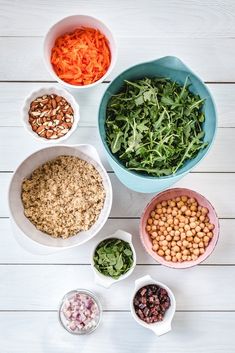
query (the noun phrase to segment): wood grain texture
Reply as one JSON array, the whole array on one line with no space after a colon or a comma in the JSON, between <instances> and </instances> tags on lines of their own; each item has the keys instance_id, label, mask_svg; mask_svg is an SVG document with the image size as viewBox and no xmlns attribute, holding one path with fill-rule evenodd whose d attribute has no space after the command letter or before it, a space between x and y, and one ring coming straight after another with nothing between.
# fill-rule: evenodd
<instances>
[{"instance_id":1,"label":"wood grain texture","mask_svg":"<svg viewBox=\"0 0 235 353\"><path fill-rule=\"evenodd\" d=\"M90 265L33 265L29 266L25 265L1 265L0 280L0 310L57 310L60 301L66 292L76 288L87 288L97 293L105 310L129 310L130 303L130 299L134 289L134 281L138 278L148 274L171 288L175 295L177 304L177 310L204 310L208 311L215 310L235 310L234 282L235 270L235 266L198 266L185 270L177 270L161 266L147 265L137 265L132 274L125 280L121 283L117 283L108 289L99 286L94 283L94 275Z\"/></svg>"},{"instance_id":2,"label":"wood grain texture","mask_svg":"<svg viewBox=\"0 0 235 353\"><path fill-rule=\"evenodd\" d=\"M42 87L59 86L58 84L52 83L35 83L27 82L23 83L11 82L0 82L0 126L22 126L21 119L21 111L25 99L32 91L37 90ZM213 95L217 106L218 114L218 127L235 127L234 110L235 112L235 84L208 84L208 87ZM88 95L86 91L76 92L72 92L78 103L80 108L80 121L79 125L84 126L97 126L97 121L99 106L102 96L108 86L107 82L95 87L89 91Z\"/></svg>"},{"instance_id":3,"label":"wood grain texture","mask_svg":"<svg viewBox=\"0 0 235 353\"><path fill-rule=\"evenodd\" d=\"M214 206L220 218L235 218L234 196L235 194L235 173L228 174L224 173L190 173L172 187L185 187L197 191L206 197ZM126 188L117 178L113 173L110 173L110 177L113 189L113 198L114 200L110 216L115 217L139 217L146 205L153 196L153 194L147 194L137 193ZM10 179L12 174L8 173L0 173L0 193L2 202L0 204L0 217L8 217L9 215L7 199L7 192Z\"/></svg>"},{"instance_id":4,"label":"wood grain texture","mask_svg":"<svg viewBox=\"0 0 235 353\"><path fill-rule=\"evenodd\" d=\"M57 21L66 16L73 14L87 14L95 16L99 18L109 25L117 36L131 37L151 37L164 38L187 37L191 38L200 37L228 37L234 34L235 28L233 17L235 6L233 2L228 0L220 1L206 0L208 1L198 0L173 0L169 1L159 0L149 0L145 1L137 0L122 0L118 1L112 0L107 1L85 0L70 0L69 4L61 0L45 1L41 4L36 0L27 0L23 2L10 0L1 0L1 16L0 35L11 36L15 36L44 35L50 26Z\"/></svg>"},{"instance_id":5,"label":"wood grain texture","mask_svg":"<svg viewBox=\"0 0 235 353\"><path fill-rule=\"evenodd\" d=\"M112 79L125 69L135 64L159 58L163 56L173 55L178 57L205 81L235 82L235 63L233 59L235 55L235 38L197 38L193 39L185 38L171 38L167 39L161 38L118 38L118 59L113 71L107 79ZM0 47L5 49L1 51L0 62L0 81L33 81L52 80L43 62L42 52L43 38L37 37L0 37Z\"/></svg>"},{"instance_id":6,"label":"wood grain texture","mask_svg":"<svg viewBox=\"0 0 235 353\"><path fill-rule=\"evenodd\" d=\"M2 127L0 130L0 171L14 171L21 161L38 149L47 147L49 145L34 139L23 127ZM217 132L215 142L207 155L194 169L195 172L235 172L235 154L230 152L235 149L235 129L225 128L219 128ZM95 127L88 127L80 126L65 143L70 145L77 144L89 143L93 144L96 148L106 169L110 171L112 170L107 160L105 151L99 136L98 129Z\"/></svg>"},{"instance_id":7,"label":"wood grain texture","mask_svg":"<svg viewBox=\"0 0 235 353\"><path fill-rule=\"evenodd\" d=\"M5 313L0 313L0 339L2 352L7 353L24 353L28 352L39 353L92 353L96 352L111 353L116 353L133 352L140 353L144 352L153 353L159 352L164 353L205 353L205 346L207 353L234 353L234 345L232 340L234 329L235 313L205 313L177 312L173 320L173 329L171 333L158 338L149 330L143 328L134 321L129 313L118 312L112 313L106 311L103 315L103 319L99 328L89 336L79 337L70 335L59 324L56 312L22 312L14 313L16 312ZM14 331L14 339L9 339L12 335ZM224 327L223 334L220 329Z\"/></svg>"},{"instance_id":8,"label":"wood grain texture","mask_svg":"<svg viewBox=\"0 0 235 353\"><path fill-rule=\"evenodd\" d=\"M91 240L80 247L62 251L48 255L39 255L28 252L21 247L15 239L10 220L8 219L0 219L0 264L43 264L89 264L91 260L91 251L102 238L111 235L118 229L122 229L132 234L134 246L137 254L137 264L157 264L144 250L140 240L139 231L139 219L108 219L105 225L99 233ZM203 264L235 264L235 239L233 230L235 229L235 219L220 219L220 237L217 245L213 253L206 260Z\"/></svg>"}]
</instances>

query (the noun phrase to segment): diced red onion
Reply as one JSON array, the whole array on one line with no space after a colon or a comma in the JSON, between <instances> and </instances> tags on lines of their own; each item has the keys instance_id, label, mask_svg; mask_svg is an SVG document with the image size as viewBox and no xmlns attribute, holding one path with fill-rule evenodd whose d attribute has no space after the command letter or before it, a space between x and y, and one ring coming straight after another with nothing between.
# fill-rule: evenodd
<instances>
[{"instance_id":1,"label":"diced red onion","mask_svg":"<svg viewBox=\"0 0 235 353\"><path fill-rule=\"evenodd\" d=\"M94 299L87 294L83 293L77 293L65 301L62 308L62 312L67 322L67 327L72 331L90 330L97 325L99 319L99 315L100 315L98 306Z\"/></svg>"}]
</instances>

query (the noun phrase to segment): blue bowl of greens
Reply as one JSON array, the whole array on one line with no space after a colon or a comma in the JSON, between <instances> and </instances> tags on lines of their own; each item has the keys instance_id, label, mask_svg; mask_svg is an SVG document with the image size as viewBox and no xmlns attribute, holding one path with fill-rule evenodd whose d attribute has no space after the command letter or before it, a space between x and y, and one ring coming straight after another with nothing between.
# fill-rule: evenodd
<instances>
[{"instance_id":1,"label":"blue bowl of greens","mask_svg":"<svg viewBox=\"0 0 235 353\"><path fill-rule=\"evenodd\" d=\"M129 188L138 192L148 193L159 192L171 186L185 175L201 161L207 154L214 140L217 124L216 110L213 98L207 87L200 78L196 75L180 60L176 57L168 56L150 62L139 64L128 69L119 75L108 87L103 96L99 110L99 131L109 162L120 181Z\"/></svg>"}]
</instances>

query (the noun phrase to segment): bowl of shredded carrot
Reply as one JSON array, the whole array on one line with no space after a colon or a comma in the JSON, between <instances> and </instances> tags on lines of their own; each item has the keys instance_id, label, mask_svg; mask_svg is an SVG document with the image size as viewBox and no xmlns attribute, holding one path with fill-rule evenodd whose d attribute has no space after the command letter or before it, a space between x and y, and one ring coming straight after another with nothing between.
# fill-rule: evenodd
<instances>
[{"instance_id":1,"label":"bowl of shredded carrot","mask_svg":"<svg viewBox=\"0 0 235 353\"><path fill-rule=\"evenodd\" d=\"M79 15L73 15L65 18L53 25L48 32L44 41L44 58L46 66L53 77L62 84L70 88L78 88L78 89L90 87L96 85L107 77L113 68L116 60L116 46L114 38L108 27L99 20L91 16Z\"/></svg>"}]
</instances>

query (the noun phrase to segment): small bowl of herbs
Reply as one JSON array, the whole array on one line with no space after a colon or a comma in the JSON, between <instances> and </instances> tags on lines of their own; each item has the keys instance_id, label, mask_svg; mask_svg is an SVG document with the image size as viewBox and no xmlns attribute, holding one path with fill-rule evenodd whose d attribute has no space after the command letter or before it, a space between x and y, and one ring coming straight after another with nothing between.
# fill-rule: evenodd
<instances>
[{"instance_id":1,"label":"small bowl of herbs","mask_svg":"<svg viewBox=\"0 0 235 353\"><path fill-rule=\"evenodd\" d=\"M217 126L217 120L216 111L213 99L207 87L200 78L196 75L178 58L169 56L134 66L121 73L108 87L101 101L99 112L99 132L107 154L108 160L117 176L124 185L133 190L146 193L158 192L169 187L185 175L204 158L213 142Z\"/></svg>"},{"instance_id":2,"label":"small bowl of herbs","mask_svg":"<svg viewBox=\"0 0 235 353\"><path fill-rule=\"evenodd\" d=\"M130 276L133 271L136 264L136 253L132 241L132 235L122 230L117 230L114 234L100 241L96 246L92 254L92 259L91 263L95 276L95 282L100 285L108 289L112 284L122 280Z\"/></svg>"}]
</instances>

